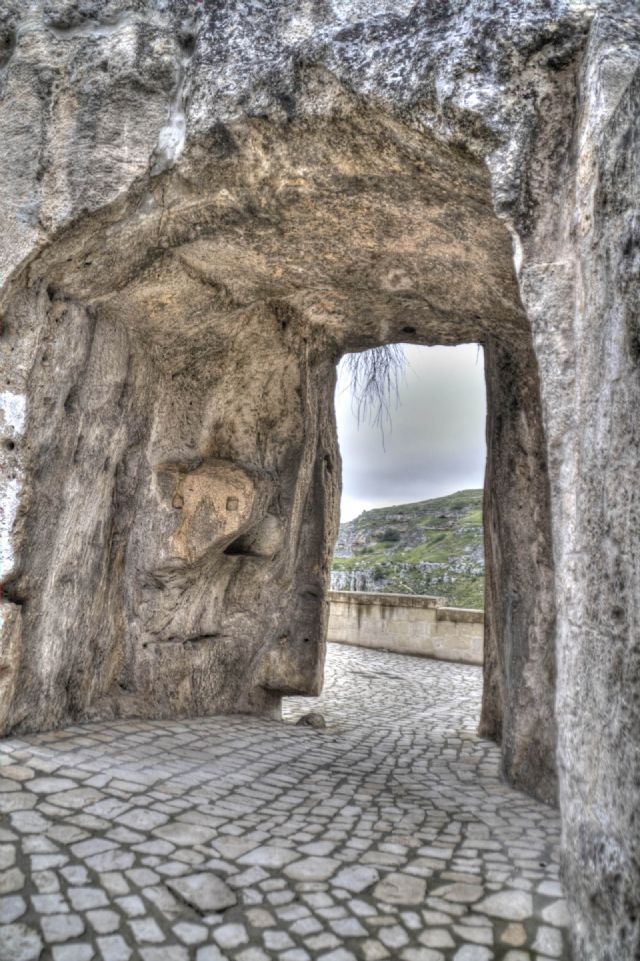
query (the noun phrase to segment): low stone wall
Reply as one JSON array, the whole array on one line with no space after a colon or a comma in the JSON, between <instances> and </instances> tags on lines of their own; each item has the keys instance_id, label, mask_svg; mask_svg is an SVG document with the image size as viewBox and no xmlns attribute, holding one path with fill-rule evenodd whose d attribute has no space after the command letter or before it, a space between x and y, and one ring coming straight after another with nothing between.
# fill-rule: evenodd
<instances>
[{"instance_id":1,"label":"low stone wall","mask_svg":"<svg viewBox=\"0 0 640 961\"><path fill-rule=\"evenodd\" d=\"M441 607L438 598L420 595L411 595L332 591L330 595L330 611L328 637L329 642L348 644L465 663L483 664L484 616L483 611Z\"/></svg>"}]
</instances>

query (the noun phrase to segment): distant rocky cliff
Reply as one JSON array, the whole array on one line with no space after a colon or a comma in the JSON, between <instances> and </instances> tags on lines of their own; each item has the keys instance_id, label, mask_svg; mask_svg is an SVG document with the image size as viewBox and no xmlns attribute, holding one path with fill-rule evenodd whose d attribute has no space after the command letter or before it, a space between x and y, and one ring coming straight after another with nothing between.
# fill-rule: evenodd
<instances>
[{"instance_id":1,"label":"distant rocky cliff","mask_svg":"<svg viewBox=\"0 0 640 961\"><path fill-rule=\"evenodd\" d=\"M441 498L366 511L354 520L341 524L332 567L332 588L338 590L371 591L436 595L444 598L451 606L484 608L484 561L481 490L465 490Z\"/></svg>"}]
</instances>

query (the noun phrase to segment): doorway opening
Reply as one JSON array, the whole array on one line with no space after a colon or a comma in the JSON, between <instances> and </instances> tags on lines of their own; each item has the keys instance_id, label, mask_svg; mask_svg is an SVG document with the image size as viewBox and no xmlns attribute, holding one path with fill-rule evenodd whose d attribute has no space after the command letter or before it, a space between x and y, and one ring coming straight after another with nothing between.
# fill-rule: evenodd
<instances>
[{"instance_id":1,"label":"doorway opening","mask_svg":"<svg viewBox=\"0 0 640 961\"><path fill-rule=\"evenodd\" d=\"M367 404L362 382L356 382L352 361L346 356L339 366L336 394L336 415L342 462L341 524L332 565L331 587L335 591L437 596L447 608L484 609L484 557L482 509L486 448L486 396L482 348L473 343L450 347L402 345L393 374L386 386L387 396ZM365 354L355 356L361 368L369 362Z\"/></svg>"}]
</instances>

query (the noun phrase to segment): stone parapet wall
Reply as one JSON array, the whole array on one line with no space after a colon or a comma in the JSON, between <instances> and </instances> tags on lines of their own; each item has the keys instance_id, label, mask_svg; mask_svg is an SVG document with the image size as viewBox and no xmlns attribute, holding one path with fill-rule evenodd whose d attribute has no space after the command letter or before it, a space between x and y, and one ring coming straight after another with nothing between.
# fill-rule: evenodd
<instances>
[{"instance_id":1,"label":"stone parapet wall","mask_svg":"<svg viewBox=\"0 0 640 961\"><path fill-rule=\"evenodd\" d=\"M347 644L464 663L483 664L484 611L459 609L441 606L438 598L429 596L355 592L335 592L330 592L330 610L328 636L330 642Z\"/></svg>"}]
</instances>

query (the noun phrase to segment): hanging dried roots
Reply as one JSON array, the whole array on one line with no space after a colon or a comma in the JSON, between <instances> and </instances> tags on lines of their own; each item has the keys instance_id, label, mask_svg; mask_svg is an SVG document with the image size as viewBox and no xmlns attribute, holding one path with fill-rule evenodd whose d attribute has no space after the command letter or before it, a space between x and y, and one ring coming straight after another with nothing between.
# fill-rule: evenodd
<instances>
[{"instance_id":1,"label":"hanging dried roots","mask_svg":"<svg viewBox=\"0 0 640 961\"><path fill-rule=\"evenodd\" d=\"M399 384L407 363L404 347L400 344L391 344L358 353L347 354L344 361L351 382L352 404L359 424L366 420L374 427L379 427L383 435L386 427L391 427L391 409L397 405L399 400Z\"/></svg>"}]
</instances>

